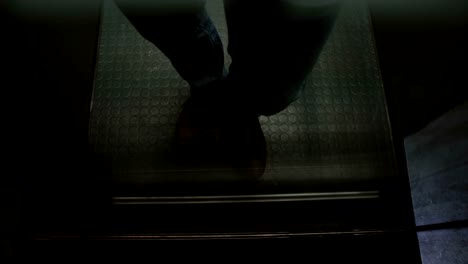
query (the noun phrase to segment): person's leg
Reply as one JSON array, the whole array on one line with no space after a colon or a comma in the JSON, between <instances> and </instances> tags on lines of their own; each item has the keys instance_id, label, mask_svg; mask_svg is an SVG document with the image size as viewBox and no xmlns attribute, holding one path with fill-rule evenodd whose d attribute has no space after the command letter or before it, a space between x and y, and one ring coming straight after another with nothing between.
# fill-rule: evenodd
<instances>
[{"instance_id":1,"label":"person's leg","mask_svg":"<svg viewBox=\"0 0 468 264\"><path fill-rule=\"evenodd\" d=\"M187 6L181 6L171 7L168 1L164 6L164 1L146 1L116 0L117 5L140 34L146 39L151 42L161 50L169 59L174 67L183 79L189 83L193 91L223 77L224 73L224 57L222 43L214 25L206 12L204 1L199 0L193 1L179 1Z\"/></svg>"},{"instance_id":2,"label":"person's leg","mask_svg":"<svg viewBox=\"0 0 468 264\"><path fill-rule=\"evenodd\" d=\"M231 170L241 179L250 180L255 180L262 176L265 168L266 160L266 143L257 116L252 113L246 113L240 109L233 111L230 94L226 92L224 77L224 59L221 41L203 7L198 12L168 13L140 9L135 10L132 4L128 5L119 5L123 11L141 35L154 44L169 58L176 69L183 78L189 82L192 87L191 95L182 108L177 121L172 149L174 159L180 166L192 168L197 167L221 168ZM144 0L118 0L122 1L142 1Z\"/></svg>"},{"instance_id":3,"label":"person's leg","mask_svg":"<svg viewBox=\"0 0 468 264\"><path fill-rule=\"evenodd\" d=\"M225 0L226 16L228 26L229 40L228 51L232 58L228 79L232 86L233 91L244 104L248 103L258 114L271 115L281 111L298 98L303 82L315 63L333 25L339 6L338 1L334 0L303 1L297 0L260 0L256 1L236 0Z\"/></svg>"}]
</instances>

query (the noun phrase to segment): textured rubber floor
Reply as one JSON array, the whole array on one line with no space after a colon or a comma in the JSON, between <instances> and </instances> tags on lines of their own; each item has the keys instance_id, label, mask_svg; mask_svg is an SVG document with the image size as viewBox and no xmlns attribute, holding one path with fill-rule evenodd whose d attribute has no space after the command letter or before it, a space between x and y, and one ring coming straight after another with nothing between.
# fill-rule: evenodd
<instances>
[{"instance_id":1,"label":"textured rubber floor","mask_svg":"<svg viewBox=\"0 0 468 264\"><path fill-rule=\"evenodd\" d=\"M308 80L303 96L279 114L260 118L268 146L268 165L263 179L255 185L253 191L274 192L367 189L374 188L378 181L395 173L392 146L383 88L366 6L353 1L352 5L343 6L333 32ZM90 140L97 155L112 159L114 190L118 193L133 193L141 191L153 194L202 190L202 186L218 190L224 185L241 181L227 171L180 171L166 158L178 113L189 92L188 84L180 78L164 55L153 45L142 38L129 23L112 1L107 1L103 11L95 86L90 125ZM226 48L227 38L222 1L208 1L207 8L216 25ZM231 62L226 54L226 65Z\"/></svg>"}]
</instances>

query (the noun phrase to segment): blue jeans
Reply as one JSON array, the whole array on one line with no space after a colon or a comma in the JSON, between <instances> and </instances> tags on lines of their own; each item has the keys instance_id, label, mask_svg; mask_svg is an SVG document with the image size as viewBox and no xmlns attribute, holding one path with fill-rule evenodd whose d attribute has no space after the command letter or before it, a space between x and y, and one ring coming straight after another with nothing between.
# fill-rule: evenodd
<instances>
[{"instance_id":1,"label":"blue jeans","mask_svg":"<svg viewBox=\"0 0 468 264\"><path fill-rule=\"evenodd\" d=\"M222 42L204 7L204 3L184 10L161 12L151 12L144 7L137 7L134 3L128 5L117 0L119 7L142 36L154 44L168 57L180 76L190 84L192 92L201 90L214 81L224 79L223 93L240 107L248 108L260 115L271 115L281 111L299 97L303 83L315 63L332 27L339 8L338 0L249 0L224 0L229 42L228 51L232 59L228 75L224 68L224 58Z\"/></svg>"}]
</instances>

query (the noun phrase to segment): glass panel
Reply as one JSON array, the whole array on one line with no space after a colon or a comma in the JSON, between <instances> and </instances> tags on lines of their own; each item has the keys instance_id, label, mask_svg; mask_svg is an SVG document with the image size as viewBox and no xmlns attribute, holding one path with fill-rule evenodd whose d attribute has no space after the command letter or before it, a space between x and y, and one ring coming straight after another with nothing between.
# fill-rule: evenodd
<instances>
[{"instance_id":1,"label":"glass panel","mask_svg":"<svg viewBox=\"0 0 468 264\"><path fill-rule=\"evenodd\" d=\"M149 196L270 194L356 192L376 190L380 181L396 173L383 87L366 4L355 1L342 7L332 32L312 72L308 75L306 85L300 98L278 114L260 117L260 123L267 143L267 163L264 175L258 180L254 181L237 176L228 170L210 169L181 169L170 160L171 142L178 116L183 104L190 94L188 85L177 73L166 56L156 47L139 34L113 2L107 1L103 11L97 68L90 123L90 141L97 156L111 163L114 196ZM226 48L228 43L226 23L222 1L208 1L207 8ZM227 68L231 61L225 50L225 62Z\"/></svg>"}]
</instances>

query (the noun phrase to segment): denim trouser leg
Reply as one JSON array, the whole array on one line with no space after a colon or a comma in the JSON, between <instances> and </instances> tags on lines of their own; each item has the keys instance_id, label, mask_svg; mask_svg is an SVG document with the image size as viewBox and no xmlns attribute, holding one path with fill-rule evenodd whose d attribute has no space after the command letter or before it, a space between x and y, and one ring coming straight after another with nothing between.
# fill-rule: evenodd
<instances>
[{"instance_id":1,"label":"denim trouser leg","mask_svg":"<svg viewBox=\"0 0 468 264\"><path fill-rule=\"evenodd\" d=\"M271 115L281 111L298 98L305 79L315 63L332 27L339 8L338 0L258 0L254 1L240 0L225 0L225 9L229 35L228 51L233 59L229 71L228 80L233 83L233 87L239 95L244 105L250 105L258 114Z\"/></svg>"},{"instance_id":2,"label":"denim trouser leg","mask_svg":"<svg viewBox=\"0 0 468 264\"><path fill-rule=\"evenodd\" d=\"M229 39L228 51L233 59L227 80L228 86L223 94L227 104L235 108L245 108L258 114L271 115L283 110L299 96L303 82L313 66L331 29L337 13L339 0L224 0ZM222 44L214 26L207 14L203 5L188 12L154 12L144 9L135 9L132 0L127 0L130 5L119 4L122 0L116 0L119 6L142 36L157 46L170 60L182 78L189 82L193 90L224 77L224 60Z\"/></svg>"},{"instance_id":3,"label":"denim trouser leg","mask_svg":"<svg viewBox=\"0 0 468 264\"><path fill-rule=\"evenodd\" d=\"M158 11L158 5L154 11L148 9L152 6L136 5L137 1L116 0L118 6L141 35L160 49L169 59L174 67L183 79L190 84L192 91L209 83L223 77L224 71L224 58L222 42L215 28L204 7L204 1L197 1L200 3L197 7L193 7L189 10L163 11ZM154 3L158 3L158 0L154 0Z\"/></svg>"}]
</instances>

